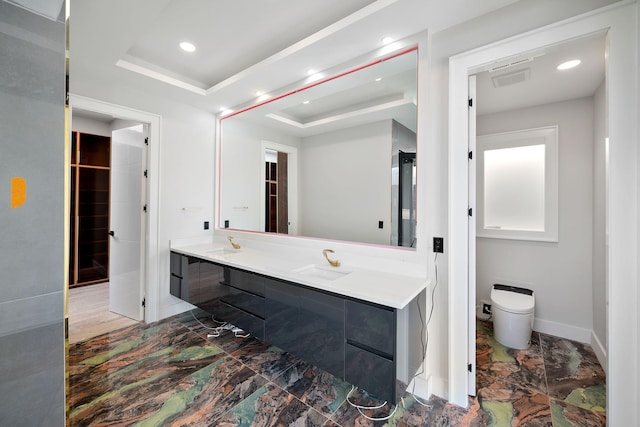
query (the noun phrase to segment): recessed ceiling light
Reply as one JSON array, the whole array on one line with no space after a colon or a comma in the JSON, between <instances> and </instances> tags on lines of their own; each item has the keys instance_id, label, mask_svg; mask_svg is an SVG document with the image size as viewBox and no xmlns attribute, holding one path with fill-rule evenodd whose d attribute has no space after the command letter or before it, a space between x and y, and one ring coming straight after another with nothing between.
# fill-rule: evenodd
<instances>
[{"instance_id":1,"label":"recessed ceiling light","mask_svg":"<svg viewBox=\"0 0 640 427\"><path fill-rule=\"evenodd\" d=\"M184 41L186 42L181 42L179 45L181 49L187 52L194 52L196 49L195 45L191 44L193 43L188 42Z\"/></svg>"},{"instance_id":2,"label":"recessed ceiling light","mask_svg":"<svg viewBox=\"0 0 640 427\"><path fill-rule=\"evenodd\" d=\"M303 104L305 104L305 105L310 103L310 101L309 100L305 100L304 102L303 100Z\"/></svg>"},{"instance_id":3,"label":"recessed ceiling light","mask_svg":"<svg viewBox=\"0 0 640 427\"><path fill-rule=\"evenodd\" d=\"M567 70L576 67L582 62L578 59L573 59L575 60L571 60L564 62L557 66L558 71L559 70Z\"/></svg>"},{"instance_id":4,"label":"recessed ceiling light","mask_svg":"<svg viewBox=\"0 0 640 427\"><path fill-rule=\"evenodd\" d=\"M316 74L312 74L306 79L306 83L311 83L322 79L325 76L321 73L314 73Z\"/></svg>"},{"instance_id":5,"label":"recessed ceiling light","mask_svg":"<svg viewBox=\"0 0 640 427\"><path fill-rule=\"evenodd\" d=\"M392 37L388 36L387 36L382 39L382 43L385 45L393 42L394 41Z\"/></svg>"},{"instance_id":6,"label":"recessed ceiling light","mask_svg":"<svg viewBox=\"0 0 640 427\"><path fill-rule=\"evenodd\" d=\"M270 98L270 95L266 93L262 92L257 92L256 95L257 97L256 102L259 103L266 100Z\"/></svg>"},{"instance_id":7,"label":"recessed ceiling light","mask_svg":"<svg viewBox=\"0 0 640 427\"><path fill-rule=\"evenodd\" d=\"M379 77L375 79L376 82L380 82L382 79L383 78Z\"/></svg>"}]
</instances>

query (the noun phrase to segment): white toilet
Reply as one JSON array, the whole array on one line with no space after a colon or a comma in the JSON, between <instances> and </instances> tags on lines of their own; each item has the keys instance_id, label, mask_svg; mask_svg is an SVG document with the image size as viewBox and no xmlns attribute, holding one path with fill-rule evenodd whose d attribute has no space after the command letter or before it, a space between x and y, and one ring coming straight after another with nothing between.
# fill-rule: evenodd
<instances>
[{"instance_id":1,"label":"white toilet","mask_svg":"<svg viewBox=\"0 0 640 427\"><path fill-rule=\"evenodd\" d=\"M494 284L491 294L491 298L494 333L495 339L501 344L507 347L515 349L529 349L534 318L535 298L534 292L532 290L506 285Z\"/></svg>"}]
</instances>

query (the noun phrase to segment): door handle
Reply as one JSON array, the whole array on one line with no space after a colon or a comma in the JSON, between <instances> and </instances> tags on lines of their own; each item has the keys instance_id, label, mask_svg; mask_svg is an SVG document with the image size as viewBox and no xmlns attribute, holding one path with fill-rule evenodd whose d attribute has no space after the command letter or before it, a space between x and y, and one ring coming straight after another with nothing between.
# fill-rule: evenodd
<instances>
[{"instance_id":1,"label":"door handle","mask_svg":"<svg viewBox=\"0 0 640 427\"><path fill-rule=\"evenodd\" d=\"M111 231L108 231L108 234L113 237L115 237L115 232L113 230L109 230Z\"/></svg>"}]
</instances>

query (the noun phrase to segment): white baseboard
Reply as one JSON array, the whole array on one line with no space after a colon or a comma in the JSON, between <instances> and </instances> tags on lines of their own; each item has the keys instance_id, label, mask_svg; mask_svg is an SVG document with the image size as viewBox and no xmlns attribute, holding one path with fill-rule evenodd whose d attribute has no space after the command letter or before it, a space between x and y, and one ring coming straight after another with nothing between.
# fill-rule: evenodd
<instances>
[{"instance_id":1,"label":"white baseboard","mask_svg":"<svg viewBox=\"0 0 640 427\"><path fill-rule=\"evenodd\" d=\"M169 305L162 306L160 309L159 318L158 320L160 320L194 309L195 307L189 303L175 298L177 302L173 304Z\"/></svg>"},{"instance_id":2,"label":"white baseboard","mask_svg":"<svg viewBox=\"0 0 640 427\"><path fill-rule=\"evenodd\" d=\"M587 344L591 344L592 332L591 330L574 326L536 318L534 322L533 330L538 332Z\"/></svg>"},{"instance_id":3,"label":"white baseboard","mask_svg":"<svg viewBox=\"0 0 640 427\"><path fill-rule=\"evenodd\" d=\"M607 353L605 348L600 341L593 331L591 334L591 339L590 343L592 348L595 353L598 360L601 366L604 370L607 375Z\"/></svg>"},{"instance_id":4,"label":"white baseboard","mask_svg":"<svg viewBox=\"0 0 640 427\"><path fill-rule=\"evenodd\" d=\"M432 394L430 382L431 377L427 378L423 376L414 377L407 387L407 391L412 392L419 398L423 400L428 400Z\"/></svg>"}]
</instances>

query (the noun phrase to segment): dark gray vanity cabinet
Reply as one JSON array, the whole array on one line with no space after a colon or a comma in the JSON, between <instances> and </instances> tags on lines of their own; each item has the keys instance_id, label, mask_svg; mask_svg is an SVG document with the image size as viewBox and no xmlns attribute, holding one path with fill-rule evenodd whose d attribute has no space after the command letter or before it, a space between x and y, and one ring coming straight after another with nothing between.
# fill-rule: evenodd
<instances>
[{"instance_id":1,"label":"dark gray vanity cabinet","mask_svg":"<svg viewBox=\"0 0 640 427\"><path fill-rule=\"evenodd\" d=\"M263 277L255 274L233 268L225 267L224 279L220 284L223 290L216 306L210 312L219 320L228 322L238 327L260 339L265 339L265 286Z\"/></svg>"},{"instance_id":2,"label":"dark gray vanity cabinet","mask_svg":"<svg viewBox=\"0 0 640 427\"><path fill-rule=\"evenodd\" d=\"M382 399L393 402L395 398L396 364L396 310L390 308L358 301L346 300L346 319L345 380L353 384L357 384L362 388Z\"/></svg>"},{"instance_id":3,"label":"dark gray vanity cabinet","mask_svg":"<svg viewBox=\"0 0 640 427\"><path fill-rule=\"evenodd\" d=\"M177 253L171 252L170 267L171 274L170 291L171 294L201 308L206 311L210 311L215 305L217 300L227 291L219 285L224 279L224 275L225 267L193 257L182 255Z\"/></svg>"},{"instance_id":4,"label":"dark gray vanity cabinet","mask_svg":"<svg viewBox=\"0 0 640 427\"><path fill-rule=\"evenodd\" d=\"M228 322L320 368L365 390L369 393L390 402L396 402L396 375L397 353L396 347L397 313L395 309L304 286L299 284L261 275L172 252L171 257L171 294L191 303L212 314L217 320Z\"/></svg>"},{"instance_id":5,"label":"dark gray vanity cabinet","mask_svg":"<svg viewBox=\"0 0 640 427\"><path fill-rule=\"evenodd\" d=\"M344 331L344 301L342 297L303 287L299 285L267 278L266 297L266 327L265 340L340 378L344 378L344 352L345 348Z\"/></svg>"}]
</instances>

